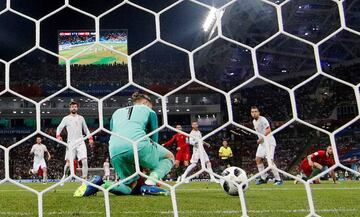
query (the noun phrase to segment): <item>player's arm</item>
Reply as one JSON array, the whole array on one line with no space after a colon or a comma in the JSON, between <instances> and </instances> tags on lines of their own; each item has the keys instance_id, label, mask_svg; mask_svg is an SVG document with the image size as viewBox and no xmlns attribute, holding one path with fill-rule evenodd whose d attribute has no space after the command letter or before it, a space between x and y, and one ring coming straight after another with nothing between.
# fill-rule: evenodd
<instances>
[{"instance_id":1,"label":"player's arm","mask_svg":"<svg viewBox=\"0 0 360 217\"><path fill-rule=\"evenodd\" d=\"M312 154L307 156L309 166L318 168L318 169L322 170L323 168L324 167L320 164L316 162L315 161L316 158L318 154L317 153L319 152L316 152Z\"/></svg>"},{"instance_id":2,"label":"player's arm","mask_svg":"<svg viewBox=\"0 0 360 217\"><path fill-rule=\"evenodd\" d=\"M34 154L34 146L32 146L32 147L29 154L30 155Z\"/></svg>"},{"instance_id":3,"label":"player's arm","mask_svg":"<svg viewBox=\"0 0 360 217\"><path fill-rule=\"evenodd\" d=\"M271 132L271 128L269 122L268 123L267 119L264 118L263 121L264 119L264 123L263 123L265 127L265 136L269 135ZM258 144L260 144L264 142L264 138L262 137L258 139Z\"/></svg>"},{"instance_id":4,"label":"player's arm","mask_svg":"<svg viewBox=\"0 0 360 217\"><path fill-rule=\"evenodd\" d=\"M173 137L168 141L163 144L163 146L168 146L174 143L176 137L176 133L174 136L173 134Z\"/></svg>"},{"instance_id":5,"label":"player's arm","mask_svg":"<svg viewBox=\"0 0 360 217\"><path fill-rule=\"evenodd\" d=\"M230 151L230 156L228 157L233 157L232 149L229 147Z\"/></svg>"},{"instance_id":6,"label":"player's arm","mask_svg":"<svg viewBox=\"0 0 360 217\"><path fill-rule=\"evenodd\" d=\"M208 143L204 141L203 140L203 144L204 144L209 148L212 146Z\"/></svg>"},{"instance_id":7,"label":"player's arm","mask_svg":"<svg viewBox=\"0 0 360 217\"><path fill-rule=\"evenodd\" d=\"M64 117L61 122L57 128L56 133L56 138L61 141L62 141L61 133L63 129L66 125L66 122Z\"/></svg>"},{"instance_id":8,"label":"player's arm","mask_svg":"<svg viewBox=\"0 0 360 217\"><path fill-rule=\"evenodd\" d=\"M269 135L271 132L271 128L269 125L265 130L265 136Z\"/></svg>"},{"instance_id":9,"label":"player's arm","mask_svg":"<svg viewBox=\"0 0 360 217\"><path fill-rule=\"evenodd\" d=\"M113 127L113 118L111 118L110 122L109 126L110 124L109 128L110 126L110 131L112 131Z\"/></svg>"},{"instance_id":10,"label":"player's arm","mask_svg":"<svg viewBox=\"0 0 360 217\"><path fill-rule=\"evenodd\" d=\"M158 128L158 122L156 113L152 110L151 111L149 117L150 131L154 131L155 130ZM151 137L151 138L154 142L158 143L159 133L158 132L154 133Z\"/></svg>"},{"instance_id":11,"label":"player's arm","mask_svg":"<svg viewBox=\"0 0 360 217\"><path fill-rule=\"evenodd\" d=\"M195 147L196 148L198 148L198 142L195 138L191 137L189 137L189 144Z\"/></svg>"},{"instance_id":12,"label":"player's arm","mask_svg":"<svg viewBox=\"0 0 360 217\"><path fill-rule=\"evenodd\" d=\"M45 148L45 152L46 152L48 156L48 160L52 159L51 158L50 152L48 151L46 147Z\"/></svg>"},{"instance_id":13,"label":"player's arm","mask_svg":"<svg viewBox=\"0 0 360 217\"><path fill-rule=\"evenodd\" d=\"M90 132L88 128L85 120L83 116L82 118L82 128L86 135L87 136L89 136L90 134ZM89 145L92 146L93 146L94 140L93 142L93 137L91 136L89 138Z\"/></svg>"},{"instance_id":14,"label":"player's arm","mask_svg":"<svg viewBox=\"0 0 360 217\"><path fill-rule=\"evenodd\" d=\"M314 162L312 160L313 154L309 155L308 154L307 158L309 166L314 167Z\"/></svg>"}]
</instances>

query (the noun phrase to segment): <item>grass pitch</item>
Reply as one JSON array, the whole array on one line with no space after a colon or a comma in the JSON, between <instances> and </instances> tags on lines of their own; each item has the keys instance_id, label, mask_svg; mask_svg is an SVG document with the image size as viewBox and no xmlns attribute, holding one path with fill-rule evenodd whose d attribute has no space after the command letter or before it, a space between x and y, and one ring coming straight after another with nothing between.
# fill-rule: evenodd
<instances>
[{"instance_id":1,"label":"grass pitch","mask_svg":"<svg viewBox=\"0 0 360 217\"><path fill-rule=\"evenodd\" d=\"M96 46L90 49L89 49L77 56L71 59L71 64L102 64L123 63L127 63L127 58L101 46ZM60 51L59 55L67 58L71 58L76 54L86 49L92 45L81 45L73 48ZM127 54L127 44L106 43L104 45L122 53ZM59 64L65 64L65 61L63 59L59 59Z\"/></svg>"},{"instance_id":2,"label":"grass pitch","mask_svg":"<svg viewBox=\"0 0 360 217\"><path fill-rule=\"evenodd\" d=\"M291 182L286 182L283 186L279 187L270 184L259 186L251 184L245 195L248 212L248 216L262 217L266 216L273 217L288 217L307 216L308 212L308 203L304 186L300 184L295 185ZM235 197L226 195L219 184L204 182L193 182L180 186L176 191L177 203L180 217L215 217L224 216L229 217L242 215L239 197ZM319 215L329 217L352 217L360 216L360 182L350 181L339 184L333 184L329 182L325 182L319 185L312 185L315 207ZM71 196L80 183L66 183L63 187L59 187L45 194L43 200L43 210L44 216L77 216L90 217L105 216L104 199L103 193L99 193L95 196L86 198L75 198ZM170 196L120 196L110 195L110 203L112 216L123 216L138 217L147 216L156 217L173 216ZM37 195L11 184L0 184L0 216L37 216ZM37 190L43 190L52 184L31 183L26 185Z\"/></svg>"}]
</instances>

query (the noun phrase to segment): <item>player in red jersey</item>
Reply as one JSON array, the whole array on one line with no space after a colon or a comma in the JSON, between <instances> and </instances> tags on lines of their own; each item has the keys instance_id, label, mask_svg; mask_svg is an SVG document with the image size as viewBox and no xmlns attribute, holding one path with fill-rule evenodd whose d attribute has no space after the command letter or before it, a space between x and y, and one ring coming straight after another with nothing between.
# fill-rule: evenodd
<instances>
[{"instance_id":1,"label":"player in red jersey","mask_svg":"<svg viewBox=\"0 0 360 217\"><path fill-rule=\"evenodd\" d=\"M333 151L331 146L328 146L326 150L320 150L309 155L304 159L302 161L300 165L300 168L304 175L305 175L304 180L307 180L312 178L324 171L326 169L334 165L335 163L333 156ZM330 171L329 174L332 178L334 182L335 184L336 182L335 171ZM318 182L317 180L315 183Z\"/></svg>"},{"instance_id":2,"label":"player in red jersey","mask_svg":"<svg viewBox=\"0 0 360 217\"><path fill-rule=\"evenodd\" d=\"M182 172L179 168L180 168L180 162L184 162L183 163L186 168L189 164L190 156L190 148L188 143L187 142L187 137L184 135L180 133L176 133L171 139L163 144L163 146L168 146L174 144L172 143L177 143L177 151L175 159L175 164L176 174L178 178L178 181L180 181L180 179ZM182 126L180 125L176 125L176 129L181 130L182 130Z\"/></svg>"}]
</instances>

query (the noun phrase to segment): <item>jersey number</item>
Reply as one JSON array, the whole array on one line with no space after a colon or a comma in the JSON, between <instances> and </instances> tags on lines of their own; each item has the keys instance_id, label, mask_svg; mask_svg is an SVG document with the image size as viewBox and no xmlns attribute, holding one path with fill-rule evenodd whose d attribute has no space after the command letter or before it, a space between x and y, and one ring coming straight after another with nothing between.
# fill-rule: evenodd
<instances>
[{"instance_id":1,"label":"jersey number","mask_svg":"<svg viewBox=\"0 0 360 217\"><path fill-rule=\"evenodd\" d=\"M132 114L133 108L134 107L130 107L129 109L128 107L128 120L130 120Z\"/></svg>"}]
</instances>

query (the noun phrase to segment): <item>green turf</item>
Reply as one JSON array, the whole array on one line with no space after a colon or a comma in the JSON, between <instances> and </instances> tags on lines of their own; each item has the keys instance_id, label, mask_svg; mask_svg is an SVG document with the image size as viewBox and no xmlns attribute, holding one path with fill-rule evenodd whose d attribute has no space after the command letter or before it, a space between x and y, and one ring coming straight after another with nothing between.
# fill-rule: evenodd
<instances>
[{"instance_id":1,"label":"green turf","mask_svg":"<svg viewBox=\"0 0 360 217\"><path fill-rule=\"evenodd\" d=\"M246 200L249 216L262 217L268 216L273 217L283 216L288 217L306 216L308 212L308 204L304 187L301 184L295 185L290 182L286 182L282 187L277 187L270 184L259 186L252 184L246 193ZM178 207L180 217L198 217L241 216L240 202L239 197L228 196L222 190L219 185L205 182L195 182L183 185L178 188L176 196ZM316 208L321 216L332 217L340 217L360 216L360 182L345 182L335 185L329 182L325 182L320 185L312 185L314 199ZM99 192L97 196L85 198L73 198L72 194L79 185L78 183L68 183L63 186L44 194L44 216L79 216L90 217L105 216L104 199L103 194ZM171 198L162 196L118 196L110 195L110 203L112 216L129 216L133 217L148 216L152 217L169 216L173 216L172 211ZM0 216L37 216L37 196L23 189L11 184L2 184L0 187ZM40 191L52 185L50 184L32 183L26 185Z\"/></svg>"},{"instance_id":2,"label":"green turf","mask_svg":"<svg viewBox=\"0 0 360 217\"><path fill-rule=\"evenodd\" d=\"M84 52L71 59L71 64L111 64L116 62L118 63L127 62L127 58L101 46L96 46L92 48L85 51L83 51L92 45L81 45L83 46L73 47L73 48L60 51L59 55L66 58L70 58L82 51ZM127 53L127 44L112 44L108 43L103 45L107 46L105 47L110 47L115 50L122 52L125 54ZM59 59L59 64L65 64L65 61L63 59Z\"/></svg>"}]
</instances>

